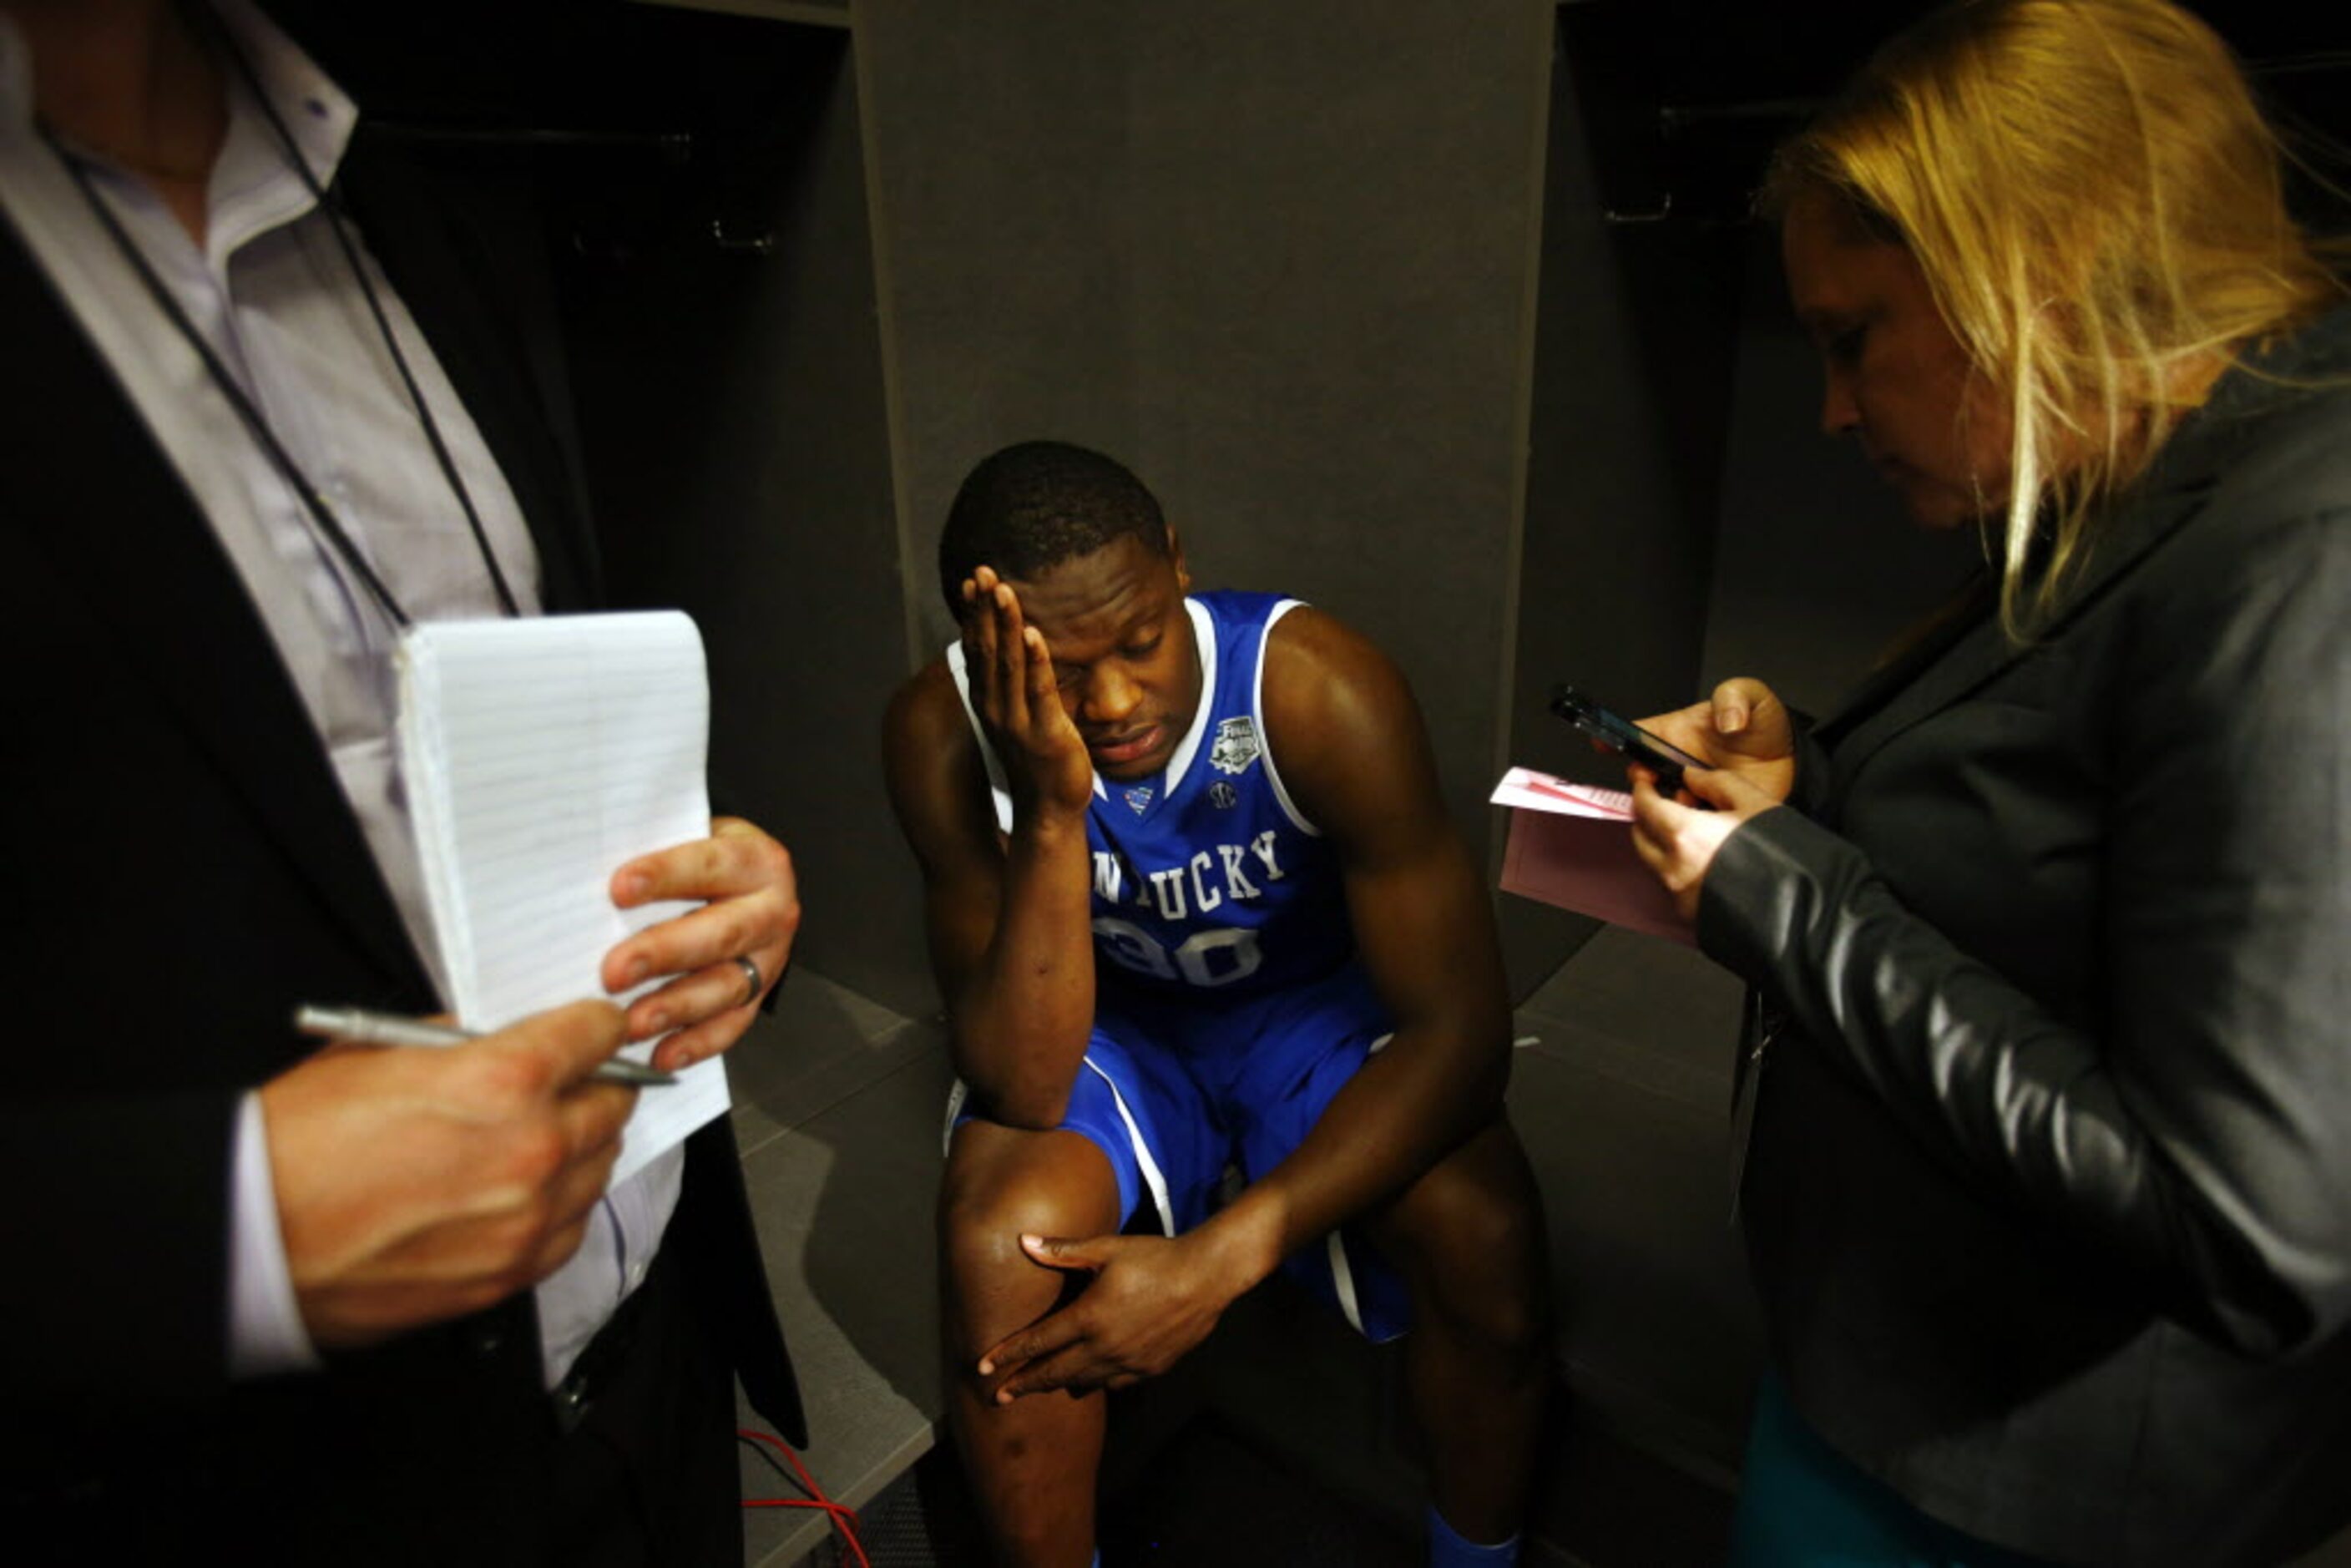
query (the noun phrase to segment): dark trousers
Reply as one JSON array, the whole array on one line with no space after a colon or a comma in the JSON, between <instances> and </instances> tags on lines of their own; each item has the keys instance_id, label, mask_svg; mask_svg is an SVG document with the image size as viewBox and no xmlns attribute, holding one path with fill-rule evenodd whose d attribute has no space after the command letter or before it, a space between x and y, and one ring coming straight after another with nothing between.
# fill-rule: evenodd
<instances>
[{"instance_id":1,"label":"dark trousers","mask_svg":"<svg viewBox=\"0 0 2351 1568\"><path fill-rule=\"evenodd\" d=\"M684 1269L665 1249L618 1317L581 1355L583 1410L556 1454L552 1561L576 1568L740 1568L744 1552L733 1373L713 1341L713 1314L696 1310Z\"/></svg>"}]
</instances>

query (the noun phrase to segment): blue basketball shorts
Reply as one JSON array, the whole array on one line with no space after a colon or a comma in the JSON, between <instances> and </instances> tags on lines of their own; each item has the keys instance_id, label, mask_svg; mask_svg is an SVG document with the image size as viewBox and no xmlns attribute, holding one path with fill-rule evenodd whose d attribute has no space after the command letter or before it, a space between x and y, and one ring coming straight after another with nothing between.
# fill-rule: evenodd
<instances>
[{"instance_id":1,"label":"blue basketball shorts","mask_svg":"<svg viewBox=\"0 0 2351 1568\"><path fill-rule=\"evenodd\" d=\"M1239 1002L1206 1007L1102 989L1096 1020L1061 1130L1078 1132L1102 1151L1116 1178L1123 1225L1147 1208L1163 1235L1183 1235L1215 1212L1231 1171L1244 1183L1255 1181L1296 1150L1337 1092L1390 1037L1393 1028L1363 973L1351 967L1326 979ZM1282 1265L1287 1273L1376 1343L1396 1338L1410 1327L1409 1301L1402 1276L1352 1224L1297 1251ZM959 1083L949 1105L949 1130L969 1119Z\"/></svg>"}]
</instances>

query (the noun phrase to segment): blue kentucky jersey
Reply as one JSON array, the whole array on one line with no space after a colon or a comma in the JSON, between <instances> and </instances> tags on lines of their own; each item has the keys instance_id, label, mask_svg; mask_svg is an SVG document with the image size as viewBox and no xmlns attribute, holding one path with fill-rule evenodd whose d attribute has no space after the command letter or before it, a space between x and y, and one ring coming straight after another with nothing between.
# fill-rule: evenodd
<instances>
[{"instance_id":1,"label":"blue kentucky jersey","mask_svg":"<svg viewBox=\"0 0 2351 1568\"><path fill-rule=\"evenodd\" d=\"M1217 1004L1296 987L1332 975L1353 955L1353 944L1334 852L1290 800L1274 767L1258 700L1261 658L1270 627L1299 601L1268 594L1219 591L1187 599L1202 668L1202 701L1191 727L1161 776L1127 782L1097 779L1089 821L1097 979L1106 1003L1126 995ZM998 760L983 734L980 738L1000 825L1008 831L1010 805ZM972 707L957 644L949 658L968 712Z\"/></svg>"}]
</instances>

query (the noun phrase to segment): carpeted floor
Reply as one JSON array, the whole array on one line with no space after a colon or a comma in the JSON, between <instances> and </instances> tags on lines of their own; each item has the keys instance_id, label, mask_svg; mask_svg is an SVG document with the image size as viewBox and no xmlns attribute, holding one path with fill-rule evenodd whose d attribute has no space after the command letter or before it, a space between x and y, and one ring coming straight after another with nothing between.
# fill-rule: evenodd
<instances>
[{"instance_id":1,"label":"carpeted floor","mask_svg":"<svg viewBox=\"0 0 2351 1568\"><path fill-rule=\"evenodd\" d=\"M1192 1421L1160 1449L1149 1469L1107 1506L1100 1531L1103 1568L1418 1568L1420 1547L1388 1521L1367 1516L1234 1437L1211 1416ZM861 1537L872 1568L989 1568L967 1490L949 1450L935 1450L873 1501L861 1518Z\"/></svg>"}]
</instances>

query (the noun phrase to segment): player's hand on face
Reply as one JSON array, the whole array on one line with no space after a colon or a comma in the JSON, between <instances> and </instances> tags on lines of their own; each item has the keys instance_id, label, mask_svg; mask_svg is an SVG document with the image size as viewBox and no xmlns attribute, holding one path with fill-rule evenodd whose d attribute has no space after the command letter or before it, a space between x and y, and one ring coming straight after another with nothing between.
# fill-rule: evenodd
<instances>
[{"instance_id":1,"label":"player's hand on face","mask_svg":"<svg viewBox=\"0 0 2351 1568\"><path fill-rule=\"evenodd\" d=\"M556 1009L455 1048L326 1049L262 1086L260 1096L279 1223L297 1303L314 1344L329 1349L368 1344L400 1332L480 1310L545 1278L574 1253L611 1170L637 1091L589 1077L622 1043L622 1014L609 1003L592 1000Z\"/></svg>"},{"instance_id":2,"label":"player's hand on face","mask_svg":"<svg viewBox=\"0 0 2351 1568\"><path fill-rule=\"evenodd\" d=\"M740 818L718 818L710 837L632 860L614 872L610 894L622 909L664 901L697 902L702 906L637 932L607 952L601 976L608 992L624 992L652 977L675 977L629 1005L628 1039L638 1041L674 1030L656 1050L653 1064L670 1071L688 1066L733 1046L757 1016L757 1003L782 975L801 915L790 854L771 835ZM744 958L758 969L758 984L755 992Z\"/></svg>"},{"instance_id":3,"label":"player's hand on face","mask_svg":"<svg viewBox=\"0 0 2351 1568\"><path fill-rule=\"evenodd\" d=\"M1627 770L1633 784L1634 809L1633 835L1635 851L1672 896L1682 919L1695 923L1705 878L1723 842L1749 819L1781 803L1776 798L1728 768L1685 770L1684 792L1708 803L1709 810L1665 798L1656 788L1656 774L1636 765Z\"/></svg>"},{"instance_id":4,"label":"player's hand on face","mask_svg":"<svg viewBox=\"0 0 2351 1568\"><path fill-rule=\"evenodd\" d=\"M966 665L982 718L1000 742L1016 801L1082 813L1092 799L1093 770L1082 739L1062 704L1050 652L1041 632L1026 623L1015 591L984 565L962 584Z\"/></svg>"},{"instance_id":5,"label":"player's hand on face","mask_svg":"<svg viewBox=\"0 0 2351 1568\"><path fill-rule=\"evenodd\" d=\"M1776 801L1785 800L1792 789L1795 771L1793 729L1788 711L1773 692L1761 681L1738 676L1719 685L1708 699L1678 710L1638 719L1638 726L1707 762L1715 770L1731 773Z\"/></svg>"},{"instance_id":6,"label":"player's hand on face","mask_svg":"<svg viewBox=\"0 0 2351 1568\"><path fill-rule=\"evenodd\" d=\"M1123 1387L1166 1371L1207 1336L1234 1296L1196 1254L1192 1239L1113 1236L1076 1240L1023 1236L1020 1242L1029 1258L1045 1267L1095 1275L1078 1298L1001 1342L984 1355L977 1367L992 1403L1008 1404L1021 1396L1061 1390L1075 1394Z\"/></svg>"}]
</instances>

